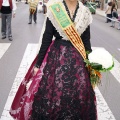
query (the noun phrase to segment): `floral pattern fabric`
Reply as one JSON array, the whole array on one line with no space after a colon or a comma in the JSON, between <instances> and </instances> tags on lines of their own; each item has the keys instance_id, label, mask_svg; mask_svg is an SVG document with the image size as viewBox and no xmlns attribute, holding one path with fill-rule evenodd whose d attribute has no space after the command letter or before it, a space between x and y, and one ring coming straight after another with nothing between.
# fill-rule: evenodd
<instances>
[{"instance_id":1,"label":"floral pattern fabric","mask_svg":"<svg viewBox=\"0 0 120 120\"><path fill-rule=\"evenodd\" d=\"M46 54L41 66L38 72L35 76L33 76L33 72L34 66L35 65L38 58L38 56L36 56L36 57L32 63L28 71L20 85L17 92L15 96L9 112L10 112L10 115L16 120L29 120L31 115L32 110L32 106L34 99L34 94L37 92L41 78L43 74L43 70L45 65L46 65L46 61L48 54ZM31 83L29 88L28 89L27 91L26 89L26 85L31 81L33 82ZM49 52L51 45L55 42L53 41L49 47L47 51L48 52Z\"/></svg>"},{"instance_id":2,"label":"floral pattern fabric","mask_svg":"<svg viewBox=\"0 0 120 120\"><path fill-rule=\"evenodd\" d=\"M69 41L58 40L60 41L55 41L53 45L50 47L50 51L48 53L46 64L43 70L43 75L39 84L38 90L35 94L33 103L32 108L32 113L30 119L31 120L97 120L96 101L95 94L92 87L90 82L89 73L86 67L82 57L79 52L75 49Z\"/></svg>"}]
</instances>

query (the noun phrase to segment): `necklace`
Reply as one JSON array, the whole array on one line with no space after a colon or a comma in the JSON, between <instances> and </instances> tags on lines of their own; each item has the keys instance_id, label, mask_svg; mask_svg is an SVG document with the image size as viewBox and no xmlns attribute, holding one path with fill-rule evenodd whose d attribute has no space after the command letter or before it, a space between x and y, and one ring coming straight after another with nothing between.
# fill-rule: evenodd
<instances>
[{"instance_id":1,"label":"necklace","mask_svg":"<svg viewBox=\"0 0 120 120\"><path fill-rule=\"evenodd\" d=\"M72 17L73 19L74 11L75 10L70 10L71 19Z\"/></svg>"},{"instance_id":2,"label":"necklace","mask_svg":"<svg viewBox=\"0 0 120 120\"><path fill-rule=\"evenodd\" d=\"M73 22L74 22L78 8L79 8L79 4L77 2L76 9L74 10L69 10L67 5L65 1L63 0L63 3L69 16L72 21Z\"/></svg>"}]
</instances>

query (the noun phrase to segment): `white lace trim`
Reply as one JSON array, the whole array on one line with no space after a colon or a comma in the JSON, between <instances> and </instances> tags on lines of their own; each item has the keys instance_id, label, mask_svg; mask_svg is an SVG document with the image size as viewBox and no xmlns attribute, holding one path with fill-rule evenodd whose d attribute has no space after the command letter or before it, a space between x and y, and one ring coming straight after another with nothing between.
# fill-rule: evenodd
<instances>
[{"instance_id":1,"label":"white lace trim","mask_svg":"<svg viewBox=\"0 0 120 120\"><path fill-rule=\"evenodd\" d=\"M75 27L79 34L80 35L85 31L88 26L88 25L92 23L92 16L88 8L86 7L79 1L79 8L76 15L75 22ZM55 20L54 16L49 8L49 6L56 2L61 2L64 0L51 0L49 1L47 6L48 6L47 16L52 23L55 28L56 28L57 32L59 32L60 36L64 37L63 38L63 39L68 40L68 38L64 32L59 26L58 22Z\"/></svg>"},{"instance_id":2,"label":"white lace trim","mask_svg":"<svg viewBox=\"0 0 120 120\"><path fill-rule=\"evenodd\" d=\"M80 35L85 31L89 24L90 25L92 22L92 16L88 8L84 6L80 1L79 3L79 7L78 11L76 15L75 22L75 27Z\"/></svg>"}]
</instances>

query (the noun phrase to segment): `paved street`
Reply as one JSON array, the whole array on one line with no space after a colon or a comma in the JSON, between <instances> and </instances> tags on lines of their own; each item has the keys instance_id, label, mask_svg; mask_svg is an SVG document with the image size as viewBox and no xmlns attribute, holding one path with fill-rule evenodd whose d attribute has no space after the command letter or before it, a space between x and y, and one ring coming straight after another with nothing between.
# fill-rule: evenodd
<instances>
[{"instance_id":1,"label":"paved street","mask_svg":"<svg viewBox=\"0 0 120 120\"><path fill-rule=\"evenodd\" d=\"M0 89L0 112L1 120L13 120L8 114L11 103L14 97L16 91L26 72L29 67L29 66L36 55L39 48L39 41L41 38L42 29L45 16L41 13L38 13L38 17L37 24L34 24L28 25L28 21L29 15L28 5L21 2L17 4L18 8L17 11L16 18L14 18L12 22L13 40L12 42L8 41L8 39L2 40L1 37L1 33L0 36ZM119 24L116 24L116 28L112 28L110 27L111 23L105 23L105 18L101 16L96 14L97 15L93 15L93 22L91 26L91 42L93 49L95 49L99 47L101 47L109 51L113 56L115 61L115 65L114 69L110 72L105 74L103 74L102 80L102 84L97 88L95 90L97 98L98 116L98 120L120 120L120 101L119 103L120 97L120 60L120 30L116 29L118 25Z\"/></svg>"}]
</instances>

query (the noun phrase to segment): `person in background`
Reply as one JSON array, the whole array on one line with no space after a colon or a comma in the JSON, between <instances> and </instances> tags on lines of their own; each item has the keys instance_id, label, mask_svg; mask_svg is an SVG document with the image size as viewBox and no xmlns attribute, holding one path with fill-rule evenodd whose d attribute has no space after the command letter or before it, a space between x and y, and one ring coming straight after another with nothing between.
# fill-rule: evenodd
<instances>
[{"instance_id":1,"label":"person in background","mask_svg":"<svg viewBox=\"0 0 120 120\"><path fill-rule=\"evenodd\" d=\"M29 23L27 24L32 24L32 16L35 23L37 23L37 6L39 2L39 0L28 0L29 8L29 13L30 11L29 16Z\"/></svg>"},{"instance_id":2,"label":"person in background","mask_svg":"<svg viewBox=\"0 0 120 120\"><path fill-rule=\"evenodd\" d=\"M47 12L47 2L50 0L42 0L44 1L43 4L43 14L45 15Z\"/></svg>"},{"instance_id":3,"label":"person in background","mask_svg":"<svg viewBox=\"0 0 120 120\"><path fill-rule=\"evenodd\" d=\"M117 10L115 4L113 4L111 9L112 17L112 25L109 27L115 27L115 23L118 18L118 15Z\"/></svg>"},{"instance_id":4,"label":"person in background","mask_svg":"<svg viewBox=\"0 0 120 120\"><path fill-rule=\"evenodd\" d=\"M28 0L26 0L25 4L28 4Z\"/></svg>"},{"instance_id":5,"label":"person in background","mask_svg":"<svg viewBox=\"0 0 120 120\"><path fill-rule=\"evenodd\" d=\"M43 5L43 14L46 14L47 12L47 7L45 2Z\"/></svg>"},{"instance_id":6,"label":"person in background","mask_svg":"<svg viewBox=\"0 0 120 120\"><path fill-rule=\"evenodd\" d=\"M112 14L111 15L112 2L109 2L107 8L107 10L105 12L107 19L106 18L106 23L111 22Z\"/></svg>"},{"instance_id":7,"label":"person in background","mask_svg":"<svg viewBox=\"0 0 120 120\"><path fill-rule=\"evenodd\" d=\"M8 34L8 38L11 42L13 40L11 28L11 21L12 15L14 19L15 15L15 12L17 8L15 1L16 0L0 0L0 5L1 19L1 27L2 39L5 39Z\"/></svg>"}]
</instances>

